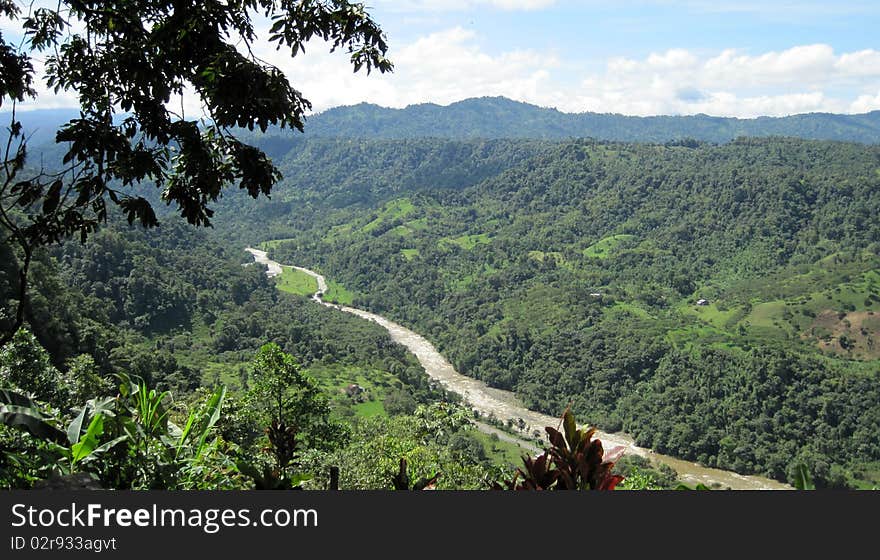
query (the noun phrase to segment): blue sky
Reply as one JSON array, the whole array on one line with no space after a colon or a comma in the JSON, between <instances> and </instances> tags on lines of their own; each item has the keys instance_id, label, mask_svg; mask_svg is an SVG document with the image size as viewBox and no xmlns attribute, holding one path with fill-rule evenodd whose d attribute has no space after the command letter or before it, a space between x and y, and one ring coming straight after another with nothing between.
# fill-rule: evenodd
<instances>
[{"instance_id":1,"label":"blue sky","mask_svg":"<svg viewBox=\"0 0 880 560\"><path fill-rule=\"evenodd\" d=\"M584 0L501 2L412 1L372 0L372 11L392 37L408 42L419 36L456 26L471 28L479 33L490 50L496 52L517 48L560 49L575 55L581 54L586 57L638 56L675 47L713 51L729 48L753 49L757 51L783 50L799 44L826 43L843 50L869 49L877 46L877 25L880 21L880 2L743 1L739 2L711 1L633 1L603 2Z\"/></svg>"},{"instance_id":2,"label":"blue sky","mask_svg":"<svg viewBox=\"0 0 880 560\"><path fill-rule=\"evenodd\" d=\"M374 0L374 12L392 36L408 42L419 35L459 25L476 28L495 52L516 48L558 48L574 54L583 49L585 56L638 56L675 47L714 51L729 48L765 50L782 50L800 44L827 43L844 50L859 50L877 47L877 24L880 19L880 2L818 2L798 1L686 2L638 1L600 2L591 1L521 2L511 1L508 6L538 6L531 9L499 9L490 2L401 2ZM469 7L454 9L456 5Z\"/></svg>"},{"instance_id":3,"label":"blue sky","mask_svg":"<svg viewBox=\"0 0 880 560\"><path fill-rule=\"evenodd\" d=\"M319 109L364 101L395 107L424 102L446 104L473 96L499 95L571 112L594 111L642 115L704 113L722 116L782 115L818 111L856 113L880 109L880 45L876 35L880 22L880 2L753 1L630 1L604 2L588 0L368 0L367 7L387 33L396 70L392 76L353 74L344 55L329 55L323 45L311 45L306 54L292 60L265 43L256 50L266 60L280 67ZM70 96L44 96L36 106L64 106L74 103ZM6 37L14 30L0 25ZM196 110L196 99L185 100Z\"/></svg>"}]
</instances>

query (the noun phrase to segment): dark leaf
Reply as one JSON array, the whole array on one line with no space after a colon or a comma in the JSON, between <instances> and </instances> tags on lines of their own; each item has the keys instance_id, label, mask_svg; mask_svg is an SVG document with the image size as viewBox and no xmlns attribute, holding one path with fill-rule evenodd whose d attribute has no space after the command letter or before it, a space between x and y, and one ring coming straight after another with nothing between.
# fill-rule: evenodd
<instances>
[{"instance_id":1,"label":"dark leaf","mask_svg":"<svg viewBox=\"0 0 880 560\"><path fill-rule=\"evenodd\" d=\"M43 204L42 208L43 214L50 214L56 210L59 204L61 191L63 184L61 180L56 180L50 186L43 200Z\"/></svg>"}]
</instances>

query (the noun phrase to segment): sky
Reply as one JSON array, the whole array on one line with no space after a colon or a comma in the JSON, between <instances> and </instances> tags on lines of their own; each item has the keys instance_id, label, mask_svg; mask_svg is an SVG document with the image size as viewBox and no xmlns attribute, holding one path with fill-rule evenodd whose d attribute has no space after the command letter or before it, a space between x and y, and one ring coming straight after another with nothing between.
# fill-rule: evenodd
<instances>
[{"instance_id":1,"label":"sky","mask_svg":"<svg viewBox=\"0 0 880 560\"><path fill-rule=\"evenodd\" d=\"M860 113L880 109L880 1L782 1L546 0L367 0L368 10L386 33L395 70L391 75L354 73L345 53L329 54L326 44L310 43L305 53L293 58L262 40L254 49L261 58L279 67L319 111L336 106L367 102L393 108L428 102L444 105L470 97L501 96L563 111L656 115L704 114L748 118L764 115L777 116L811 112ZM76 106L71 94L54 96L42 88L40 99L30 108ZM15 36L16 28L3 21L0 30L7 39ZM199 102L189 96L183 104L195 112Z\"/></svg>"}]
</instances>

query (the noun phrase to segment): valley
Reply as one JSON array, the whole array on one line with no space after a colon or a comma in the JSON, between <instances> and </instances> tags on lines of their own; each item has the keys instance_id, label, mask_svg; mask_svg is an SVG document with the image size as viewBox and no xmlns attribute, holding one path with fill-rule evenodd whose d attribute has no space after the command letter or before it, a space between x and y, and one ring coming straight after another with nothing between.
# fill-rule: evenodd
<instances>
[{"instance_id":1,"label":"valley","mask_svg":"<svg viewBox=\"0 0 880 560\"><path fill-rule=\"evenodd\" d=\"M401 344L414 354L428 375L437 380L448 390L464 398L466 404L484 416L491 416L503 422L525 420L525 427L519 430L526 434L534 432L543 433L543 426L557 426L560 420L525 408L511 392L488 387L485 383L459 374L449 362L422 336L381 316L360 309L329 303L320 297L327 289L327 283L323 276L313 271L299 267L293 267L316 279L316 291L311 299L317 303L337 309L377 323L389 332L393 340ZM670 466L676 471L683 482L693 485L703 484L708 487L738 490L770 490L791 488L779 482L756 476L745 476L706 467L660 454L636 446L631 438L623 434L610 434L599 431L595 436L601 440L606 451L623 446L625 453L641 456ZM266 266L270 278L283 265L269 259L265 251L248 248L256 262ZM478 428L488 433L498 432L496 428L477 422ZM523 439L521 443L535 444Z\"/></svg>"},{"instance_id":2,"label":"valley","mask_svg":"<svg viewBox=\"0 0 880 560\"><path fill-rule=\"evenodd\" d=\"M382 154L376 162L353 155L351 145L328 139L308 141L302 154L335 153L335 178L371 185L367 199L341 205L333 197L339 186L319 181L298 154L285 160L287 177L281 188L286 204L313 208L307 217L281 217L263 223L270 259L295 262L328 276L349 295L344 303L410 326L433 344L460 373L514 393L526 407L552 416L571 402L578 416L608 432L629 432L636 445L714 467L786 481L797 462L818 463L824 485L876 485L871 473L880 411L874 318L880 310L880 233L871 217L880 209L877 147L776 138L744 139L722 145L646 145L577 140L537 144L525 141L361 141L360 151L372 147ZM460 171L457 187L416 178L411 170L378 167L395 149L422 154L417 168L436 168L445 161ZM486 179L480 162L506 159L517 154L505 169ZM471 155L449 159L450 143L456 153Z\"/></svg>"},{"instance_id":3,"label":"valley","mask_svg":"<svg viewBox=\"0 0 880 560\"><path fill-rule=\"evenodd\" d=\"M7 359L49 364L34 377L71 394L52 406L70 406L88 390L109 391L120 375L131 375L176 397L185 411L210 388L227 387L228 419L251 418L237 429L224 428L235 457L267 457L257 451L263 433L246 407L259 377L254 361L267 344L290 356L323 396L319 423L332 438L298 437L312 488L322 487L328 466L344 466L343 483L355 489L385 487L402 453L421 477L443 469L454 474L441 481L441 488L485 488L486 479L500 480L540 430L569 406L579 422L630 448L630 458L661 458L689 483L738 488L786 486L806 470L820 488L873 488L880 484L880 361L878 351L880 301L880 154L876 145L783 138L741 138L720 145L703 142L625 143L580 138L567 140L451 138L266 137L254 138L271 153L283 175L270 200L231 190L215 202L213 231L192 230L171 208L159 212L160 230L129 229L124 215L116 214L83 245L72 240L38 255L29 319L34 339L24 334ZM519 447L496 434L469 432L452 392L483 412L482 423L525 438ZM675 476L655 470L648 478L632 477L642 488L669 488ZM271 280L237 249L245 245L265 251ZM420 415L439 414L454 426L429 435ZM344 442L343 431L383 452L373 457ZM240 472L222 480L231 487L246 484ZM143 198L162 208L160 195L145 189ZM6 278L13 278L16 260L8 258ZM371 320L330 309L331 304ZM319 291L325 306L309 301Z\"/></svg>"}]
</instances>

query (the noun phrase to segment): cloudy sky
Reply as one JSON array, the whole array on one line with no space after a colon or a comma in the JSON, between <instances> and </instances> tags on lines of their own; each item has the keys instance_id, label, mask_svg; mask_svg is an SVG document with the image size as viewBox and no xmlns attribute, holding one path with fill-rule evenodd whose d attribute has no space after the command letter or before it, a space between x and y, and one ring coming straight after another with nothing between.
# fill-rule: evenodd
<instances>
[{"instance_id":1,"label":"cloudy sky","mask_svg":"<svg viewBox=\"0 0 880 560\"><path fill-rule=\"evenodd\" d=\"M641 115L705 113L720 116L784 115L817 111L857 113L880 109L880 42L877 38L880 4L877 0L828 2L773 0L756 1L572 0L368 0L366 5L387 34L396 71L390 76L354 74L344 54L330 55L320 43L308 46L306 54L293 59L266 44L258 45L257 54L281 68L318 110L365 101L395 108L425 102L446 104L470 97L500 95L568 112L594 111ZM71 105L71 98L44 96L37 105L44 107ZM13 30L0 27L8 38Z\"/></svg>"}]
</instances>

